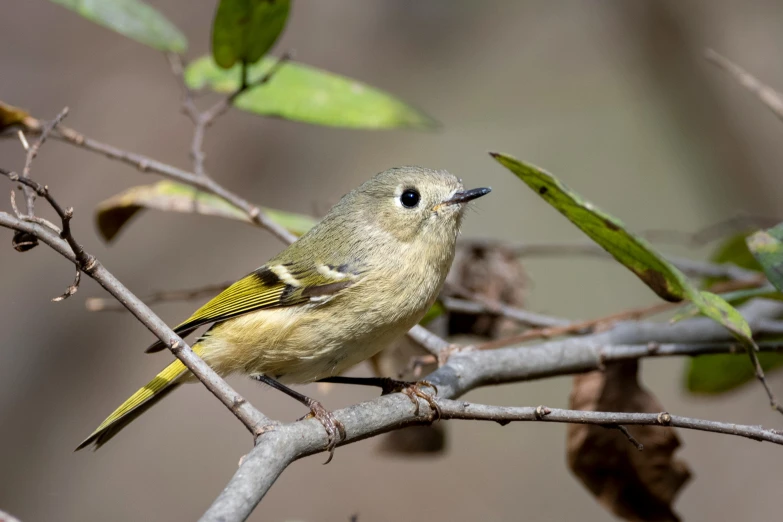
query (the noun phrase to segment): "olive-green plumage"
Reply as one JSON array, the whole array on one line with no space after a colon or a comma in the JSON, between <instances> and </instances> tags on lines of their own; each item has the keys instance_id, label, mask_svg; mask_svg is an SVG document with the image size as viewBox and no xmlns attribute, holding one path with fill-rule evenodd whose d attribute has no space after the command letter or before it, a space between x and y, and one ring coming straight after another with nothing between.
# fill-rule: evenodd
<instances>
[{"instance_id":1,"label":"olive-green plumage","mask_svg":"<svg viewBox=\"0 0 783 522\"><path fill-rule=\"evenodd\" d=\"M489 189L464 190L460 180L447 172L415 167L401 167L382 172L342 198L318 224L267 263L231 286L200 308L174 330L184 337L204 325L213 325L192 347L219 374L267 375L284 383L305 383L336 375L377 353L417 323L437 297L453 259L456 240L467 201L488 193ZM194 379L177 359L112 413L77 449L91 445L100 446L180 383ZM156 342L147 352L163 350L163 345Z\"/></svg>"}]
</instances>

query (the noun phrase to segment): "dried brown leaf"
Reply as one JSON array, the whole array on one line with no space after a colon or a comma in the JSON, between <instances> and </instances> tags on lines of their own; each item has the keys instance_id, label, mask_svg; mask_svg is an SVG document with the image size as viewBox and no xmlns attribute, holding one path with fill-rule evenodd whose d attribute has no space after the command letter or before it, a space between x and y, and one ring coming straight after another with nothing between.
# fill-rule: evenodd
<instances>
[{"instance_id":1,"label":"dried brown leaf","mask_svg":"<svg viewBox=\"0 0 783 522\"><path fill-rule=\"evenodd\" d=\"M677 521L680 517L672 510L672 503L682 486L689 480L691 473L686 463L673 457L680 443L674 429L652 426L627 426L628 432L645 447L641 452L618 430L586 425L568 425L567 458L570 469L597 498L600 503L617 516L629 521ZM659 412L664 410L655 397L641 387L637 379L638 361L627 361L608 366L605 371L597 371L575 377L569 408L580 410L627 412Z\"/></svg>"},{"instance_id":2,"label":"dried brown leaf","mask_svg":"<svg viewBox=\"0 0 783 522\"><path fill-rule=\"evenodd\" d=\"M473 244L459 247L447 279L447 287L459 290L464 290L478 298L524 309L526 299L527 277L523 267L517 256L511 250L500 245L489 245ZM518 326L513 320L493 314L472 314L449 312L448 335L468 334L493 339L512 334L518 330Z\"/></svg>"}]
</instances>

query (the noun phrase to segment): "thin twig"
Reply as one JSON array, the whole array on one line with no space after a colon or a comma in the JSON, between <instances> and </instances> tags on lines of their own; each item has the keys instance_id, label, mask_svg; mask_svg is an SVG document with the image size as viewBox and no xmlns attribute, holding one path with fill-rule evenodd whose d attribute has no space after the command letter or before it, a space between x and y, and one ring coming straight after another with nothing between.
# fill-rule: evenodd
<instances>
[{"instance_id":1,"label":"thin twig","mask_svg":"<svg viewBox=\"0 0 783 522\"><path fill-rule=\"evenodd\" d=\"M675 244L693 248L701 247L719 239L725 238L731 235L770 227L778 223L781 219L759 216L737 215L704 227L694 232L687 232L663 229L651 229L641 232L642 237L652 242Z\"/></svg>"},{"instance_id":2,"label":"thin twig","mask_svg":"<svg viewBox=\"0 0 783 522\"><path fill-rule=\"evenodd\" d=\"M466 243L486 245L491 244L500 244L507 248L520 257L537 257L570 256L581 255L608 259L612 259L611 255L599 245L592 243L520 243L499 242L494 240L472 239L464 241ZM751 281L759 281L763 275L756 271L745 269L730 263L713 263L666 255L665 257L669 262L687 275L697 277L724 278Z\"/></svg>"},{"instance_id":3,"label":"thin twig","mask_svg":"<svg viewBox=\"0 0 783 522\"><path fill-rule=\"evenodd\" d=\"M192 289L165 291L158 291L141 298L144 303L148 305L152 305L167 302L193 300L213 296L225 289L233 283L230 282L220 284L210 285ZM114 299L108 298L91 297L86 300L85 305L88 311L94 312L111 311L125 311L124 307Z\"/></svg>"},{"instance_id":4,"label":"thin twig","mask_svg":"<svg viewBox=\"0 0 783 522\"><path fill-rule=\"evenodd\" d=\"M536 327L546 327L563 326L572 323L569 320L557 317L549 316L514 307L509 306L498 301L487 300L482 298L481 301L462 299L447 296L441 298L441 302L446 309L452 312L457 312L469 314L479 314L486 313L504 317L514 320L525 325Z\"/></svg>"},{"instance_id":5,"label":"thin twig","mask_svg":"<svg viewBox=\"0 0 783 522\"><path fill-rule=\"evenodd\" d=\"M711 49L705 50L705 58L710 62L732 75L742 86L752 93L780 119L783 120L783 100L777 91L765 84L733 62Z\"/></svg>"},{"instance_id":6,"label":"thin twig","mask_svg":"<svg viewBox=\"0 0 783 522\"><path fill-rule=\"evenodd\" d=\"M621 425L614 425L608 427L616 429L622 433L629 441L633 445L635 446L637 450L642 451L644 448L643 444L636 439L632 435L625 426Z\"/></svg>"},{"instance_id":7,"label":"thin twig","mask_svg":"<svg viewBox=\"0 0 783 522\"><path fill-rule=\"evenodd\" d=\"M66 290L63 294L52 299L53 302L59 302L64 300L76 293L78 289L80 283L81 275L81 271L77 268L75 275L74 281Z\"/></svg>"},{"instance_id":8,"label":"thin twig","mask_svg":"<svg viewBox=\"0 0 783 522\"><path fill-rule=\"evenodd\" d=\"M20 138L27 153L22 175L23 178L29 178L30 171L33 161L36 157L41 147L53 129L57 127L62 120L68 115L68 107L65 107L52 121L45 124L36 142L31 146L26 146L27 142L23 134L20 133ZM36 193L31 187L25 185L24 190L26 198L27 215L31 216L34 215L34 208Z\"/></svg>"},{"instance_id":9,"label":"thin twig","mask_svg":"<svg viewBox=\"0 0 783 522\"><path fill-rule=\"evenodd\" d=\"M483 405L451 400L439 400L443 419L482 420L502 423L515 422L550 422L576 424L590 424L619 429L639 448L641 444L630 436L623 425L643 425L681 428L736 436L783 445L783 431L755 426L726 423L672 415L668 412L652 413L629 413L571 410L543 407L510 407Z\"/></svg>"},{"instance_id":10,"label":"thin twig","mask_svg":"<svg viewBox=\"0 0 783 522\"><path fill-rule=\"evenodd\" d=\"M671 310L686 303L677 303L663 302L648 306L627 310L592 320L580 321L558 326L528 330L520 334L479 344L476 348L480 350L488 350L537 339L546 338L577 333L589 333L598 328L606 329L621 321L637 320L641 318Z\"/></svg>"},{"instance_id":11,"label":"thin twig","mask_svg":"<svg viewBox=\"0 0 783 522\"><path fill-rule=\"evenodd\" d=\"M752 426L744 426L671 416L665 413L651 414L584 412L551 409L545 416L541 408L513 409L502 410L490 405L490 410L447 399L457 397L479 386L597 370L608 360L668 355L685 355L709 353L737 353L736 345L729 343L691 346L681 343L670 345L648 345L647 340L659 342L673 338L688 340L730 335L721 326L706 318L695 318L674 325L653 323L624 323L613 330L565 341L555 341L532 347L525 346L491 351L473 351L462 353L425 378L439 387L438 404L449 413L443 418L484 417L488 420L535 420L590 423L607 426L640 424L674 426L739 436L783 444L783 433ZM299 458L322 451L325 434L317 421L305 421L280 426L259 438L255 448L246 456L232 479L201 520L244 520L288 465ZM417 417L409 399L399 394L393 394L334 412L335 417L345 425L347 435L344 445L405 426L430 421L429 413ZM750 323L760 316L774 317L783 309L778 303L762 303L745 309ZM645 344L612 346L633 340L644 340ZM762 350L774 347L762 345Z\"/></svg>"},{"instance_id":12,"label":"thin twig","mask_svg":"<svg viewBox=\"0 0 783 522\"><path fill-rule=\"evenodd\" d=\"M99 263L96 258L85 251L74 238L70 229L70 221L73 214L72 209L64 210L51 195L47 188L28 178L21 178L15 173L0 169L0 172L13 181L20 182L34 189L38 195L46 199L61 219L62 223L62 230L59 234L40 224L17 218L5 212L0 212L0 226L31 234L74 263L79 269L97 282L120 302L145 326L162 341L183 364L241 421L255 437L264 432L273 422L256 409L232 388L153 312Z\"/></svg>"},{"instance_id":13,"label":"thin twig","mask_svg":"<svg viewBox=\"0 0 783 522\"><path fill-rule=\"evenodd\" d=\"M439 354L453 346L453 345L427 329L420 325L415 325L408 333L408 337L425 349L431 354L437 357Z\"/></svg>"},{"instance_id":14,"label":"thin twig","mask_svg":"<svg viewBox=\"0 0 783 522\"><path fill-rule=\"evenodd\" d=\"M266 229L279 239L287 243L296 239L295 235L271 219L256 206L220 185L211 178L198 176L194 173L169 165L146 156L126 151L90 138L72 129L59 125L51 137L102 155L134 167L144 173L154 173L214 195L231 204L245 213L252 224ZM41 133L43 125L41 121L28 117L24 122L26 130L32 134Z\"/></svg>"},{"instance_id":15,"label":"thin twig","mask_svg":"<svg viewBox=\"0 0 783 522\"><path fill-rule=\"evenodd\" d=\"M251 89L266 83L279 71L282 66L290 60L291 54L287 51L263 76L252 82L247 81L247 66L242 63L242 78L240 87L208 109L202 112L197 108L193 96L193 92L188 86L184 78L185 67L179 54L168 54L172 72L178 80L183 93L183 109L194 124L194 129L190 152L193 160L194 172L196 176L203 177L207 176L204 164L206 157L204 150L204 141L206 130L214 121L231 107L238 96Z\"/></svg>"}]
</instances>

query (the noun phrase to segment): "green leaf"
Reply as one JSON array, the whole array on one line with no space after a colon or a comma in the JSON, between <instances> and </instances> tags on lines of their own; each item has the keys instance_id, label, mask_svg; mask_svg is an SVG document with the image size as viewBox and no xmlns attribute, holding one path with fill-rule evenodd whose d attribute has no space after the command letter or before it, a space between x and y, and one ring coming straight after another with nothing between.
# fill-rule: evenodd
<instances>
[{"instance_id":1,"label":"green leaf","mask_svg":"<svg viewBox=\"0 0 783 522\"><path fill-rule=\"evenodd\" d=\"M235 99L235 106L251 113L314 124L338 127L371 129L400 128L431 129L438 124L428 116L386 93L351 79L298 63L285 62L268 83L251 88ZM208 55L190 63L185 73L185 80L191 89L200 89L206 87L218 92L232 93L240 87L240 65L228 70L220 69ZM266 56L258 63L248 68L248 82L252 84L264 76L278 60Z\"/></svg>"},{"instance_id":2,"label":"green leaf","mask_svg":"<svg viewBox=\"0 0 783 522\"><path fill-rule=\"evenodd\" d=\"M268 52L277 40L285 27L290 7L290 0L221 0L216 12L212 28L212 54L216 63L224 69L230 68L238 62L252 64L256 62Z\"/></svg>"},{"instance_id":3,"label":"green leaf","mask_svg":"<svg viewBox=\"0 0 783 522\"><path fill-rule=\"evenodd\" d=\"M187 41L184 35L168 20L159 12L140 0L51 0L52 2L63 6L96 23L141 43L165 52L185 53L187 47Z\"/></svg>"},{"instance_id":4,"label":"green leaf","mask_svg":"<svg viewBox=\"0 0 783 522\"><path fill-rule=\"evenodd\" d=\"M738 303L743 303L754 298L762 298L779 300L783 300L783 295L776 289L770 285L756 288L744 289L722 293L718 295L728 303L734 305ZM699 315L700 311L696 306L689 304L672 318L670 322L676 322L694 316ZM712 357L708 355L706 357Z\"/></svg>"},{"instance_id":5,"label":"green leaf","mask_svg":"<svg viewBox=\"0 0 783 522\"><path fill-rule=\"evenodd\" d=\"M748 247L756 259L760 264L771 283L779 290L783 291L783 222L765 231L760 231L754 234L747 239Z\"/></svg>"},{"instance_id":6,"label":"green leaf","mask_svg":"<svg viewBox=\"0 0 783 522\"><path fill-rule=\"evenodd\" d=\"M725 327L750 350L756 349L749 326L740 313L720 297L712 293L699 291L681 271L672 265L641 238L629 232L621 221L602 211L576 193L550 174L534 166L521 162L515 158L497 153L490 153L494 158L523 181L620 262L634 273L658 295L665 300L676 302L686 299L690 300L702 313Z\"/></svg>"},{"instance_id":7,"label":"green leaf","mask_svg":"<svg viewBox=\"0 0 783 522\"><path fill-rule=\"evenodd\" d=\"M188 186L170 181L161 181L152 185L133 187L102 202L96 207L96 223L102 237L108 242L112 241L124 226L143 209L154 209L172 212L195 213L216 216L246 222L250 222L246 214L221 198L198 190ZM294 234L301 235L312 227L317 222L313 217L271 209L261 208L262 212Z\"/></svg>"},{"instance_id":8,"label":"green leaf","mask_svg":"<svg viewBox=\"0 0 783 522\"><path fill-rule=\"evenodd\" d=\"M723 240L717 247L710 257L710 261L720 264L731 263L745 269L757 271L761 271L761 267L747 247L746 238L750 232L749 230L742 233L736 234ZM713 284L726 278L706 278L704 281L704 286L709 287Z\"/></svg>"},{"instance_id":9,"label":"green leaf","mask_svg":"<svg viewBox=\"0 0 783 522\"><path fill-rule=\"evenodd\" d=\"M729 354L718 354L694 357L689 361L686 371L686 387L690 392L711 394L725 392L738 387L754 379L755 373L752 366L739 360L737 355ZM759 353L758 358L764 371L769 371L783 366L783 353Z\"/></svg>"},{"instance_id":10,"label":"green leaf","mask_svg":"<svg viewBox=\"0 0 783 522\"><path fill-rule=\"evenodd\" d=\"M446 310L442 303L440 301L436 301L428 310L423 318L420 320L419 324L425 326L438 317L444 314Z\"/></svg>"},{"instance_id":11,"label":"green leaf","mask_svg":"<svg viewBox=\"0 0 783 522\"><path fill-rule=\"evenodd\" d=\"M690 293L699 293L690 284L685 276L654 250L645 240L628 232L622 222L599 209L571 190L563 183L541 169L521 162L509 156L492 153L496 160L510 170L535 191L620 262L633 272L664 300L678 302L688 297Z\"/></svg>"}]
</instances>

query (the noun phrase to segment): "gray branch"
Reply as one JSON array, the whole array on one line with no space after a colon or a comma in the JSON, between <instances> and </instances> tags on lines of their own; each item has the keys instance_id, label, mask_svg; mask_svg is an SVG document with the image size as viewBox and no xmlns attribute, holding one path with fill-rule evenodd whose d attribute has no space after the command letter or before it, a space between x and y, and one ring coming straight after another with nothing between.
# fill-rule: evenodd
<instances>
[{"instance_id":1,"label":"gray branch","mask_svg":"<svg viewBox=\"0 0 783 522\"><path fill-rule=\"evenodd\" d=\"M73 263L82 271L97 282L125 307L146 327L165 344L184 365L256 436L273 422L250 404L239 394L206 363L146 305L118 280L96 259L88 254L67 234L68 241L48 227L32 222L21 220L5 212L0 212L0 226L28 233L36 237Z\"/></svg>"},{"instance_id":2,"label":"gray branch","mask_svg":"<svg viewBox=\"0 0 783 522\"><path fill-rule=\"evenodd\" d=\"M706 318L696 318L674 324L645 322L622 322L609 331L563 340L545 342L534 346L518 346L488 351L455 351L444 365L425 378L438 387L438 403L445 413L443 418L458 418L458 411L464 403L450 401L479 386L529 380L599 370L609 361L676 355L701 355L709 353L744 353L725 328ZM298 459L324 450L327 435L316 420L307 420L278 426L258 438L256 446L245 458L230 482L204 515L202 521L244 521L288 465ZM406 426L431 422L432 413L422 400L421 410L426 414L416 416L410 400L402 394L393 394L333 412L346 428L347 436L342 444L351 443ZM591 412L569 412L565 410L551 410L544 420L587 422L605 425L632 424L667 425L735 435L782 444L783 434L771 430L674 416ZM771 319L783 313L783 304L769 301L754 301L744 308L743 312L755 332L759 324L776 328L780 325ZM519 420L528 420L529 408L509 408L504 414L520 416ZM761 350L781 350L783 345L761 343Z\"/></svg>"}]
</instances>

